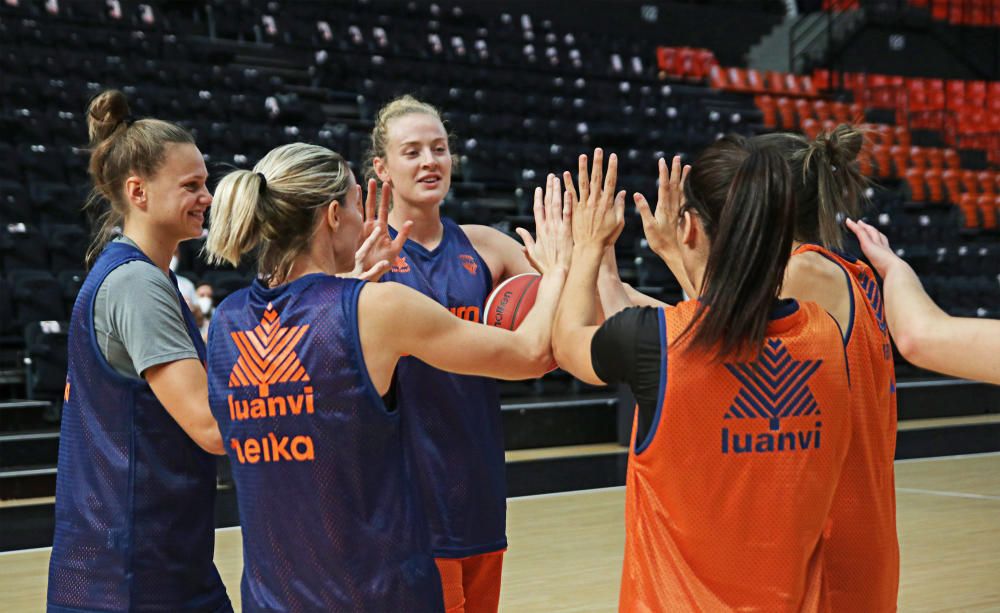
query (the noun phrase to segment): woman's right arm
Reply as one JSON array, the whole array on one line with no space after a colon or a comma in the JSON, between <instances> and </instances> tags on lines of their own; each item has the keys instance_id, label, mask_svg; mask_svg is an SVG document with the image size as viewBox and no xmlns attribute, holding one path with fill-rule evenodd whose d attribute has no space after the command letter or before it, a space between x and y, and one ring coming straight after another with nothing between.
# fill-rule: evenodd
<instances>
[{"instance_id":1,"label":"woman's right arm","mask_svg":"<svg viewBox=\"0 0 1000 613\"><path fill-rule=\"evenodd\" d=\"M438 369L459 374L485 376L508 380L538 378L552 366L551 341L551 328L555 310L565 277L565 271L559 268L543 276L535 304L519 328L513 332L456 317L435 301L412 289L396 283L369 283L361 290L359 298L359 330L363 354L372 380L380 394L387 393L398 358L411 355Z\"/></svg>"},{"instance_id":2,"label":"woman's right arm","mask_svg":"<svg viewBox=\"0 0 1000 613\"><path fill-rule=\"evenodd\" d=\"M1000 320L952 317L939 308L926 293L913 269L893 252L886 237L875 228L865 223L848 220L847 225L858 237L863 251L882 277L885 309L890 331L902 355L916 366L954 376L1000 384Z\"/></svg>"}]
</instances>

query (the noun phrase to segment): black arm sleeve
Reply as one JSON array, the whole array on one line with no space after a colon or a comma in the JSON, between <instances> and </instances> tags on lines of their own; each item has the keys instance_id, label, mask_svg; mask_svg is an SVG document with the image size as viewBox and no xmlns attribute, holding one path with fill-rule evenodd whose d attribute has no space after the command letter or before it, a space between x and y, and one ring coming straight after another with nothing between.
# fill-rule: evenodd
<instances>
[{"instance_id":1,"label":"black arm sleeve","mask_svg":"<svg viewBox=\"0 0 1000 613\"><path fill-rule=\"evenodd\" d=\"M639 414L636 440L641 442L652 425L656 407L659 401L660 371L663 341L659 326L658 315L659 309L652 307L630 307L606 320L593 337L591 348L591 357L595 374L607 384L624 382L629 385L638 404Z\"/></svg>"}]
</instances>

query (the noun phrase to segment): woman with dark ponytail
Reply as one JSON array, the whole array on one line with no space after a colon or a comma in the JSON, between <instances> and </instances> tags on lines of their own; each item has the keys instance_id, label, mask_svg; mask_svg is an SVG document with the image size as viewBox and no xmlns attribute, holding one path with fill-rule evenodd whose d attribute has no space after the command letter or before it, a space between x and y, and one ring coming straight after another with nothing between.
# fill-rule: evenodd
<instances>
[{"instance_id":1,"label":"woman with dark ponytail","mask_svg":"<svg viewBox=\"0 0 1000 613\"><path fill-rule=\"evenodd\" d=\"M843 220L859 217L866 182L856 163L864 141L864 133L856 127L841 125L811 141L798 134L775 134L760 137L763 142L777 146L791 167L798 208L793 255L788 265L782 296L817 303L836 318L843 332L851 384L852 433L849 449L831 513L835 529L825 552L828 583L833 610L886 612L896 610L899 576L899 551L895 518L894 462L897 419L894 366L881 293L874 272L860 260L839 250L843 243Z\"/></svg>"},{"instance_id":2,"label":"woman with dark ponytail","mask_svg":"<svg viewBox=\"0 0 1000 613\"><path fill-rule=\"evenodd\" d=\"M671 174L661 160L661 216L668 266L700 297L671 307L629 307L598 326L594 290L602 257L623 218L624 194L613 196L618 162L613 154L604 179L601 150L596 150L593 170L588 173L586 156L581 156L578 203L573 202L574 254L553 334L555 356L561 367L590 384L628 383L637 399L626 491L626 543L619 609L664 611L685 610L826 611L823 552L830 527L827 520L849 440L848 383L841 333L831 316L813 303L778 299L794 236L796 213L792 173L781 151L752 139L729 135L705 149L688 174L676 163ZM575 190L568 190L568 200L576 201Z\"/></svg>"},{"instance_id":3,"label":"woman with dark ponytail","mask_svg":"<svg viewBox=\"0 0 1000 613\"><path fill-rule=\"evenodd\" d=\"M223 452L221 436L208 404L204 343L168 264L179 242L201 236L204 216L211 203L204 161L190 134L175 124L155 119L132 120L125 95L112 89L97 96L88 107L93 192L87 206L98 215L98 228L86 261L90 270L75 303L70 326L67 382L61 429L57 479L55 531L48 583L48 611L231 611L231 605L213 561L214 537L215 457Z\"/></svg>"}]
</instances>

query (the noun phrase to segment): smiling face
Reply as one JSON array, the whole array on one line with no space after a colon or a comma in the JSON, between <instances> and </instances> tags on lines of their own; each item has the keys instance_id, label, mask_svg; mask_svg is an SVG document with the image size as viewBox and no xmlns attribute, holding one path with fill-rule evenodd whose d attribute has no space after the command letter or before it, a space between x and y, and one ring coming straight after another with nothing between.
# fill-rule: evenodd
<instances>
[{"instance_id":1,"label":"smiling face","mask_svg":"<svg viewBox=\"0 0 1000 613\"><path fill-rule=\"evenodd\" d=\"M202 154L195 145L187 143L173 143L166 146L164 161L154 176L144 180L147 203L146 216L149 223L153 224L162 235L179 241L201 236L206 212L212 202L212 196L206 185L208 174Z\"/></svg>"},{"instance_id":2,"label":"smiling face","mask_svg":"<svg viewBox=\"0 0 1000 613\"><path fill-rule=\"evenodd\" d=\"M392 119L388 126L388 135L385 158L374 158L375 169L380 181L391 183L394 202L421 207L439 205L450 189L452 162L447 133L441 121L428 113L414 112Z\"/></svg>"}]
</instances>

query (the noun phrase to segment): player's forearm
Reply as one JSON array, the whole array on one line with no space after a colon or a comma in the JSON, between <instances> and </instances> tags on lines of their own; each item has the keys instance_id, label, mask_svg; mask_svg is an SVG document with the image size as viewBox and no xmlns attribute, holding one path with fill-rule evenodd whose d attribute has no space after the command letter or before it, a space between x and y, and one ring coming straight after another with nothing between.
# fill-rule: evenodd
<instances>
[{"instance_id":1,"label":"player's forearm","mask_svg":"<svg viewBox=\"0 0 1000 613\"><path fill-rule=\"evenodd\" d=\"M582 245L574 248L572 263L557 313L554 335L556 347L567 346L574 332L586 326L597 324L597 302L593 289L597 281L601 253L599 247Z\"/></svg>"},{"instance_id":2,"label":"player's forearm","mask_svg":"<svg viewBox=\"0 0 1000 613\"><path fill-rule=\"evenodd\" d=\"M519 337L518 342L528 357L530 371L520 378L529 378L539 376L547 371L552 362L552 330L561 294L565 285L567 274L566 269L557 267L544 274L541 279L535 303L528 315L515 333Z\"/></svg>"},{"instance_id":3,"label":"player's forearm","mask_svg":"<svg viewBox=\"0 0 1000 613\"><path fill-rule=\"evenodd\" d=\"M932 301L923 288L916 274L904 260L899 260L887 270L883 282L883 290L886 316L891 333L900 351L907 360L917 364L924 361L924 355L928 353L928 346L933 345L938 334L946 327L949 316Z\"/></svg>"},{"instance_id":4,"label":"player's forearm","mask_svg":"<svg viewBox=\"0 0 1000 613\"><path fill-rule=\"evenodd\" d=\"M949 375L1000 384L1000 361L996 357L1000 351L1000 322L992 320L952 317L935 304L927 294L913 269L900 259L886 271L883 284L886 314L890 330L902 356L916 366Z\"/></svg>"}]
</instances>

